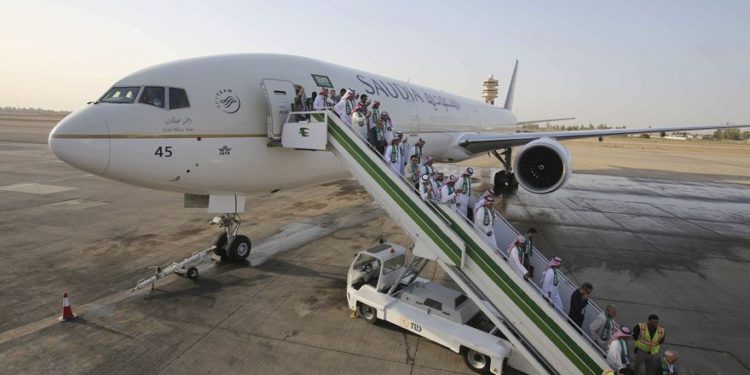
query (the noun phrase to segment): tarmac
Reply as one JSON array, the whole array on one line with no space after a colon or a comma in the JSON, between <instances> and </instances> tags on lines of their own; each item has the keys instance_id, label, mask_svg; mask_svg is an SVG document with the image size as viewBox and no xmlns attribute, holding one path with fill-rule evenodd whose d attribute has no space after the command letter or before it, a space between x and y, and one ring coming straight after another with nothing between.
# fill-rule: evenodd
<instances>
[{"instance_id":1,"label":"tarmac","mask_svg":"<svg viewBox=\"0 0 750 375\"><path fill-rule=\"evenodd\" d=\"M249 195L241 231L254 241L249 264L219 264L202 267L197 281L173 275L158 282L156 290L128 291L140 279L154 272L153 267L180 260L211 245L217 229L206 224L212 217L201 209L182 209L182 195L134 187L87 174L59 162L46 147L46 136L51 124L0 124L0 286L0 373L184 374L471 374L459 355L392 325L349 318L345 294L346 272L354 254L384 239L409 246L409 239L353 179L277 193ZM680 352L681 374L750 374L750 314L750 192L748 185L585 174L574 174L567 185L553 194L535 195L522 191L501 199L496 208L520 230L534 225L541 231L536 244L546 256L562 256L564 272L577 282L590 281L594 286L593 297L600 305L617 304L619 321L632 326L652 313L658 314L667 331L666 347ZM58 323L64 291L69 293L77 321ZM433 266L422 275L450 283Z\"/></svg>"}]
</instances>

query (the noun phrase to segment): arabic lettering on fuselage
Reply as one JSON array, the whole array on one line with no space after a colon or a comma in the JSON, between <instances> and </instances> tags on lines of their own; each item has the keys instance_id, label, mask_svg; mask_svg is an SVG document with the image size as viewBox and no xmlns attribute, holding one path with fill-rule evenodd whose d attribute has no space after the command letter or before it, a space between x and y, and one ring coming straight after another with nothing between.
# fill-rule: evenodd
<instances>
[{"instance_id":1,"label":"arabic lettering on fuselage","mask_svg":"<svg viewBox=\"0 0 750 375\"><path fill-rule=\"evenodd\" d=\"M368 88L363 91L369 95L374 95L383 96L391 98L400 98L404 100L432 104L434 107L441 106L448 110L448 108L453 108L460 111L461 106L455 99L436 94L430 93L424 90L418 91L409 86L373 78L371 79L361 75L356 75L356 78Z\"/></svg>"}]
</instances>

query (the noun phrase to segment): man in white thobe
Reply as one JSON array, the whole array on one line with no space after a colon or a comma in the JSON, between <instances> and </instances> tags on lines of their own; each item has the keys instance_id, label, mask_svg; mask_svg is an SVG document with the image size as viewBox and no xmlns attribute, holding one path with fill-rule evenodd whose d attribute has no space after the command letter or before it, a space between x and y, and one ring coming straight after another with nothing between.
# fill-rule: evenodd
<instances>
[{"instance_id":1,"label":"man in white thobe","mask_svg":"<svg viewBox=\"0 0 750 375\"><path fill-rule=\"evenodd\" d=\"M322 89L318 94L315 99L313 103L313 109L317 111L323 110L327 107L328 95L328 90L326 89Z\"/></svg>"},{"instance_id":2,"label":"man in white thobe","mask_svg":"<svg viewBox=\"0 0 750 375\"><path fill-rule=\"evenodd\" d=\"M442 189L444 185L444 174L439 172L435 172L431 175L431 179L433 186L433 190L437 200L441 200L442 190Z\"/></svg>"},{"instance_id":3,"label":"man in white thobe","mask_svg":"<svg viewBox=\"0 0 750 375\"><path fill-rule=\"evenodd\" d=\"M528 270L524 267L523 262L524 251L526 239L523 235L518 235L510 245L508 251L508 259L509 263L513 266L517 273L526 279L529 275Z\"/></svg>"},{"instance_id":4,"label":"man in white thobe","mask_svg":"<svg viewBox=\"0 0 750 375\"><path fill-rule=\"evenodd\" d=\"M424 175L420 177L421 181L419 185L419 189L420 197L424 200L435 200L433 193L431 182L428 175Z\"/></svg>"},{"instance_id":5,"label":"man in white thobe","mask_svg":"<svg viewBox=\"0 0 750 375\"><path fill-rule=\"evenodd\" d=\"M456 200L457 192L456 194L455 184L457 180L456 176L451 175L448 180L446 184L442 187L441 192L441 203L449 205L452 210L456 211Z\"/></svg>"},{"instance_id":6,"label":"man in white thobe","mask_svg":"<svg viewBox=\"0 0 750 375\"><path fill-rule=\"evenodd\" d=\"M459 180L457 184L457 189L459 192L456 199L457 211L464 216L468 218L468 210L469 198L471 194L471 177L473 174L473 168L468 167Z\"/></svg>"},{"instance_id":7,"label":"man in white thobe","mask_svg":"<svg viewBox=\"0 0 750 375\"><path fill-rule=\"evenodd\" d=\"M544 272L542 284L542 292L545 298L549 299L552 304L560 311L563 312L563 306L558 287L561 281L561 277L559 269L562 261L561 257L554 257L549 263L547 270Z\"/></svg>"},{"instance_id":8,"label":"man in white thobe","mask_svg":"<svg viewBox=\"0 0 750 375\"><path fill-rule=\"evenodd\" d=\"M400 151L399 144L400 140L398 138L394 138L390 145L386 148L385 152L384 157L390 168L396 173L400 175L401 173L402 159Z\"/></svg>"},{"instance_id":9,"label":"man in white thobe","mask_svg":"<svg viewBox=\"0 0 750 375\"><path fill-rule=\"evenodd\" d=\"M352 126L351 117L351 113L353 108L350 103L353 103L354 93L349 89L341 98L341 99L334 107L334 111L339 114L342 121L351 127Z\"/></svg>"},{"instance_id":10,"label":"man in white thobe","mask_svg":"<svg viewBox=\"0 0 750 375\"><path fill-rule=\"evenodd\" d=\"M603 350L607 350L607 346L613 334L616 330L614 318L616 317L617 311L615 305L607 305L604 311L599 314L589 325L589 335Z\"/></svg>"},{"instance_id":11,"label":"man in white thobe","mask_svg":"<svg viewBox=\"0 0 750 375\"><path fill-rule=\"evenodd\" d=\"M421 138L415 143L415 145L410 148L408 157L409 156L410 158L412 155L416 155L421 162L423 155L423 148L426 142Z\"/></svg>"},{"instance_id":12,"label":"man in white thobe","mask_svg":"<svg viewBox=\"0 0 750 375\"><path fill-rule=\"evenodd\" d=\"M483 206L478 208L475 214L475 218L474 227L485 236L488 243L494 247L497 247L497 244L494 233L494 210L491 208L494 203L494 197L489 197L485 199Z\"/></svg>"},{"instance_id":13,"label":"man in white thobe","mask_svg":"<svg viewBox=\"0 0 750 375\"><path fill-rule=\"evenodd\" d=\"M609 366L619 373L619 370L630 367L629 349L627 344L627 340L631 339L632 331L627 327L621 327L618 331L613 334L608 346L606 360Z\"/></svg>"}]
</instances>

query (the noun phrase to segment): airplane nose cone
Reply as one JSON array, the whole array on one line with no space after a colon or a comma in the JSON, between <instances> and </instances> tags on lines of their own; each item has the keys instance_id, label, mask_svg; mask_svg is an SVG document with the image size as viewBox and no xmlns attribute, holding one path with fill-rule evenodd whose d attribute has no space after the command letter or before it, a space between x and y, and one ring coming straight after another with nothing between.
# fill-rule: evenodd
<instances>
[{"instance_id":1,"label":"airplane nose cone","mask_svg":"<svg viewBox=\"0 0 750 375\"><path fill-rule=\"evenodd\" d=\"M103 175L109 166L110 150L109 129L105 118L100 115L91 105L70 114L57 124L50 134L48 141L50 149L57 158L74 167L94 174Z\"/></svg>"}]
</instances>

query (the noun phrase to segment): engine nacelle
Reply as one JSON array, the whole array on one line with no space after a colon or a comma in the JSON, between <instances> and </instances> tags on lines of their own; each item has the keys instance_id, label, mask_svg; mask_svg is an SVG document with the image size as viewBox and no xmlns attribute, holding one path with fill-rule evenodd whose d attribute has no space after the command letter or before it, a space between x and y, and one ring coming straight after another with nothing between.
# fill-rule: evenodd
<instances>
[{"instance_id":1,"label":"engine nacelle","mask_svg":"<svg viewBox=\"0 0 750 375\"><path fill-rule=\"evenodd\" d=\"M520 186L529 191L538 194L544 194L552 192L560 188L567 180L571 174L572 170L572 164L570 155L567 149L557 141L550 138L541 138L527 144L515 158L513 167L516 178Z\"/></svg>"}]
</instances>

